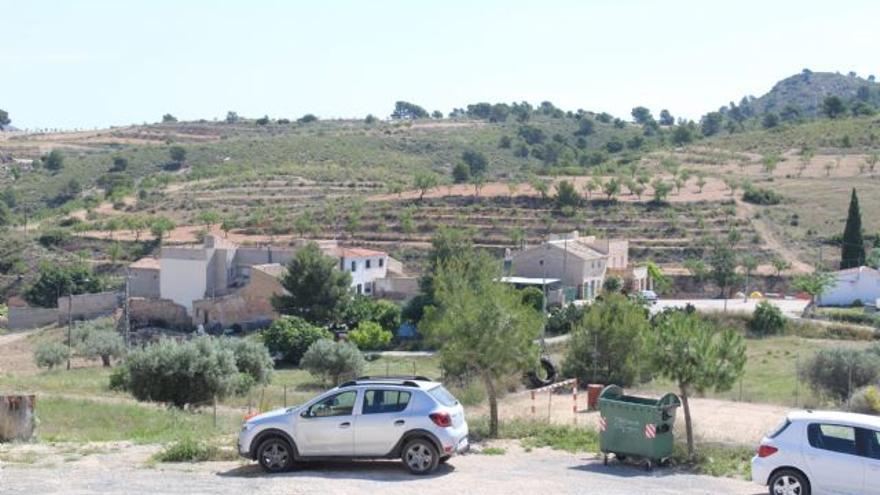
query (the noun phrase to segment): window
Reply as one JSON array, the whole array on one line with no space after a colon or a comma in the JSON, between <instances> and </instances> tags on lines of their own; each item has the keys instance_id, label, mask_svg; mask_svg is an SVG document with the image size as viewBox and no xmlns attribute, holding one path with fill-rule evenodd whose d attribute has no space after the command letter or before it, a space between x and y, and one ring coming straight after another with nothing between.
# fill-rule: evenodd
<instances>
[{"instance_id":1,"label":"window","mask_svg":"<svg viewBox=\"0 0 880 495\"><path fill-rule=\"evenodd\" d=\"M357 263L356 261L352 261L351 264L351 271L354 272L356 271L357 267Z\"/></svg>"},{"instance_id":2,"label":"window","mask_svg":"<svg viewBox=\"0 0 880 495\"><path fill-rule=\"evenodd\" d=\"M372 291L372 283L370 282L366 282L368 283L364 284L364 293L366 294L370 294Z\"/></svg>"},{"instance_id":3,"label":"window","mask_svg":"<svg viewBox=\"0 0 880 495\"><path fill-rule=\"evenodd\" d=\"M828 424L810 424L808 428L808 439L811 446L818 449L854 455L857 453L856 442L856 433L853 427Z\"/></svg>"},{"instance_id":4,"label":"window","mask_svg":"<svg viewBox=\"0 0 880 495\"><path fill-rule=\"evenodd\" d=\"M373 260L368 259L366 260L365 261L365 267L366 269L370 269L371 267L371 261Z\"/></svg>"},{"instance_id":5,"label":"window","mask_svg":"<svg viewBox=\"0 0 880 495\"><path fill-rule=\"evenodd\" d=\"M339 264L340 270L344 270L345 269L344 258L340 258L340 266Z\"/></svg>"},{"instance_id":6,"label":"window","mask_svg":"<svg viewBox=\"0 0 880 495\"><path fill-rule=\"evenodd\" d=\"M392 390L367 390L364 395L363 414L369 414L392 413L404 411L408 405L411 397L411 392Z\"/></svg>"},{"instance_id":7,"label":"window","mask_svg":"<svg viewBox=\"0 0 880 495\"><path fill-rule=\"evenodd\" d=\"M310 407L307 412L307 416L312 417L320 417L347 416L352 414L354 405L357 395L357 391L349 391L340 393L324 399Z\"/></svg>"},{"instance_id":8,"label":"window","mask_svg":"<svg viewBox=\"0 0 880 495\"><path fill-rule=\"evenodd\" d=\"M768 436L768 438L775 438L783 432L790 426L791 422L786 418L782 423L773 430Z\"/></svg>"},{"instance_id":9,"label":"window","mask_svg":"<svg viewBox=\"0 0 880 495\"><path fill-rule=\"evenodd\" d=\"M357 284L356 289L356 293L358 294L362 294L363 291L362 286L363 288L362 284Z\"/></svg>"},{"instance_id":10,"label":"window","mask_svg":"<svg viewBox=\"0 0 880 495\"><path fill-rule=\"evenodd\" d=\"M863 429L860 432L864 434L864 442L865 446L864 449L866 457L880 460L880 431L876 431Z\"/></svg>"},{"instance_id":11,"label":"window","mask_svg":"<svg viewBox=\"0 0 880 495\"><path fill-rule=\"evenodd\" d=\"M381 269L384 265L384 258L379 258L378 261L378 265Z\"/></svg>"},{"instance_id":12,"label":"window","mask_svg":"<svg viewBox=\"0 0 880 495\"><path fill-rule=\"evenodd\" d=\"M458 404L458 402L452 394L441 385L429 390L429 394L433 397L439 402L443 405L449 407L454 406Z\"/></svg>"}]
</instances>

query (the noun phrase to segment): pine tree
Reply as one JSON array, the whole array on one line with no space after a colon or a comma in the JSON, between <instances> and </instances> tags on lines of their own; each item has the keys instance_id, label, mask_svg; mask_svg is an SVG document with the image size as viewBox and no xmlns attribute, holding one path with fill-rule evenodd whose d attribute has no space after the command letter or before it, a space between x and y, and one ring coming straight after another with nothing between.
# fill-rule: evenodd
<instances>
[{"instance_id":1,"label":"pine tree","mask_svg":"<svg viewBox=\"0 0 880 495\"><path fill-rule=\"evenodd\" d=\"M862 234L862 225L859 204L855 188L853 188L848 215L842 240L842 256L840 267L842 269L857 267L861 266L865 264L865 256L864 242Z\"/></svg>"}]
</instances>

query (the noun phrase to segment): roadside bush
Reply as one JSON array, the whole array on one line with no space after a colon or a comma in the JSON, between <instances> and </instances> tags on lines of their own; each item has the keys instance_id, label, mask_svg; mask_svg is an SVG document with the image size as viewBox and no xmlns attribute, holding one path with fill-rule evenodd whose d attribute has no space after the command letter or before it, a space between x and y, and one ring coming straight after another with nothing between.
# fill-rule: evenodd
<instances>
[{"instance_id":1,"label":"roadside bush","mask_svg":"<svg viewBox=\"0 0 880 495\"><path fill-rule=\"evenodd\" d=\"M384 329L378 323L371 321L364 321L359 324L355 330L351 331L348 335L349 340L362 350L383 350L391 341L393 336L392 333Z\"/></svg>"},{"instance_id":2,"label":"roadside bush","mask_svg":"<svg viewBox=\"0 0 880 495\"><path fill-rule=\"evenodd\" d=\"M239 372L236 366L233 352L220 346L216 340L205 337L181 343L167 339L129 354L124 364L127 370L118 372L111 380L111 384L120 379L126 379L124 388L133 394L137 400L167 402L179 408L187 404L209 403L214 397L222 398L232 392L239 379Z\"/></svg>"},{"instance_id":3,"label":"roadside bush","mask_svg":"<svg viewBox=\"0 0 880 495\"><path fill-rule=\"evenodd\" d=\"M761 336L776 335L782 333L785 327L785 318L779 308L775 305L763 299L757 306L747 325L750 332L756 335Z\"/></svg>"},{"instance_id":4,"label":"roadside bush","mask_svg":"<svg viewBox=\"0 0 880 495\"><path fill-rule=\"evenodd\" d=\"M810 383L812 389L818 392L822 392L837 400L845 401L853 390L876 382L880 374L880 360L874 350L861 350L846 348L829 348L820 350L806 365L801 372L802 376Z\"/></svg>"},{"instance_id":5,"label":"roadside bush","mask_svg":"<svg viewBox=\"0 0 880 495\"><path fill-rule=\"evenodd\" d=\"M194 439L189 437L186 437L167 446L161 451L155 454L152 458L159 462L199 462L229 460L234 460L237 456L234 451L221 449L217 446L204 441Z\"/></svg>"},{"instance_id":6,"label":"roadside bush","mask_svg":"<svg viewBox=\"0 0 880 495\"><path fill-rule=\"evenodd\" d=\"M291 365L298 366L305 353L313 343L321 339L332 339L332 334L325 329L317 327L296 316L284 316L274 322L262 332L262 338L271 356L277 360Z\"/></svg>"},{"instance_id":7,"label":"roadside bush","mask_svg":"<svg viewBox=\"0 0 880 495\"><path fill-rule=\"evenodd\" d=\"M870 385L859 389L851 396L849 409L853 412L865 414L880 415L880 387L874 385Z\"/></svg>"},{"instance_id":8,"label":"roadside bush","mask_svg":"<svg viewBox=\"0 0 880 495\"><path fill-rule=\"evenodd\" d=\"M62 364L66 361L68 354L68 348L63 344L56 342L44 343L37 346L34 353L35 362L38 367L51 369Z\"/></svg>"},{"instance_id":9,"label":"roadside bush","mask_svg":"<svg viewBox=\"0 0 880 495\"><path fill-rule=\"evenodd\" d=\"M568 351L563 363L563 374L568 377L577 377L580 383L612 383L627 387L633 384L639 375L638 364L641 354L641 335L649 328L646 310L621 294L609 294L602 300L595 302L578 323L572 332Z\"/></svg>"},{"instance_id":10,"label":"roadside bush","mask_svg":"<svg viewBox=\"0 0 880 495\"><path fill-rule=\"evenodd\" d=\"M365 364L364 357L354 344L347 342L337 342L327 339L321 339L312 344L308 349L302 359L302 367L325 382L330 381L334 386L339 384L342 378L359 376L363 371Z\"/></svg>"},{"instance_id":11,"label":"roadside bush","mask_svg":"<svg viewBox=\"0 0 880 495\"><path fill-rule=\"evenodd\" d=\"M544 295L542 290L532 286L521 289L520 293L523 303L535 308L538 312L543 310L543 303Z\"/></svg>"},{"instance_id":12,"label":"roadside bush","mask_svg":"<svg viewBox=\"0 0 880 495\"><path fill-rule=\"evenodd\" d=\"M356 296L350 305L346 308L344 320L349 328L356 328L361 322L370 321L378 323L384 329L393 333L401 326L401 308L396 304L390 301L384 300L377 300L367 296Z\"/></svg>"}]
</instances>

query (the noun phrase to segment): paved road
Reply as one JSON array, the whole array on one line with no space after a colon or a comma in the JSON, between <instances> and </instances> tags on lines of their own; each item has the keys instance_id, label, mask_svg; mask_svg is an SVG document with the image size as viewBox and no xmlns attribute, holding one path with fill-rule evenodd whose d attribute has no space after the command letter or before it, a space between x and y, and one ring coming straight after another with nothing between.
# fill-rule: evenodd
<instances>
[{"instance_id":1,"label":"paved road","mask_svg":"<svg viewBox=\"0 0 880 495\"><path fill-rule=\"evenodd\" d=\"M236 462L220 462L142 467L150 452L143 446L131 446L120 452L87 455L77 460L57 459L47 464L6 464L0 468L0 493L7 495L58 494L206 494L214 495L252 493L306 494L311 493L340 494L363 493L445 495L452 493L479 493L483 495L508 495L546 493L561 494L580 494L589 493L615 495L644 494L754 494L764 492L760 487L745 481L675 473L667 469L658 469L650 473L633 466L613 465L606 467L589 455L576 455L541 449L527 453L515 445L508 445L508 453L498 456L472 454L454 459L432 476L417 477L407 474L398 462L325 463L312 464L289 473L271 476L263 474L255 465Z\"/></svg>"},{"instance_id":2,"label":"paved road","mask_svg":"<svg viewBox=\"0 0 880 495\"><path fill-rule=\"evenodd\" d=\"M688 299L684 300L662 299L656 304L651 307L653 312L657 312L669 307L675 307L682 308L691 303L698 311L723 311L725 306L725 300L721 299ZM809 301L796 299L765 299L775 305L787 316L792 318L796 318L800 317L807 305ZM753 313L760 300L752 299L745 301L739 298L727 300L727 311L734 312L742 312Z\"/></svg>"}]
</instances>

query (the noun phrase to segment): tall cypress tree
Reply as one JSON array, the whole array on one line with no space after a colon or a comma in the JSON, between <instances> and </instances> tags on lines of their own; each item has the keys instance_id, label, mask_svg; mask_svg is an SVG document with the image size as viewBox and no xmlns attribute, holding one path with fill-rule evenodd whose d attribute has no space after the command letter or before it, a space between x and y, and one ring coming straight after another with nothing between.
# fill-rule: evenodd
<instances>
[{"instance_id":1,"label":"tall cypress tree","mask_svg":"<svg viewBox=\"0 0 880 495\"><path fill-rule=\"evenodd\" d=\"M857 267L864 265L866 256L864 246L864 242L862 234L862 224L858 199L855 188L853 188L850 202L848 215L842 241L842 256L840 267L842 269Z\"/></svg>"}]
</instances>

